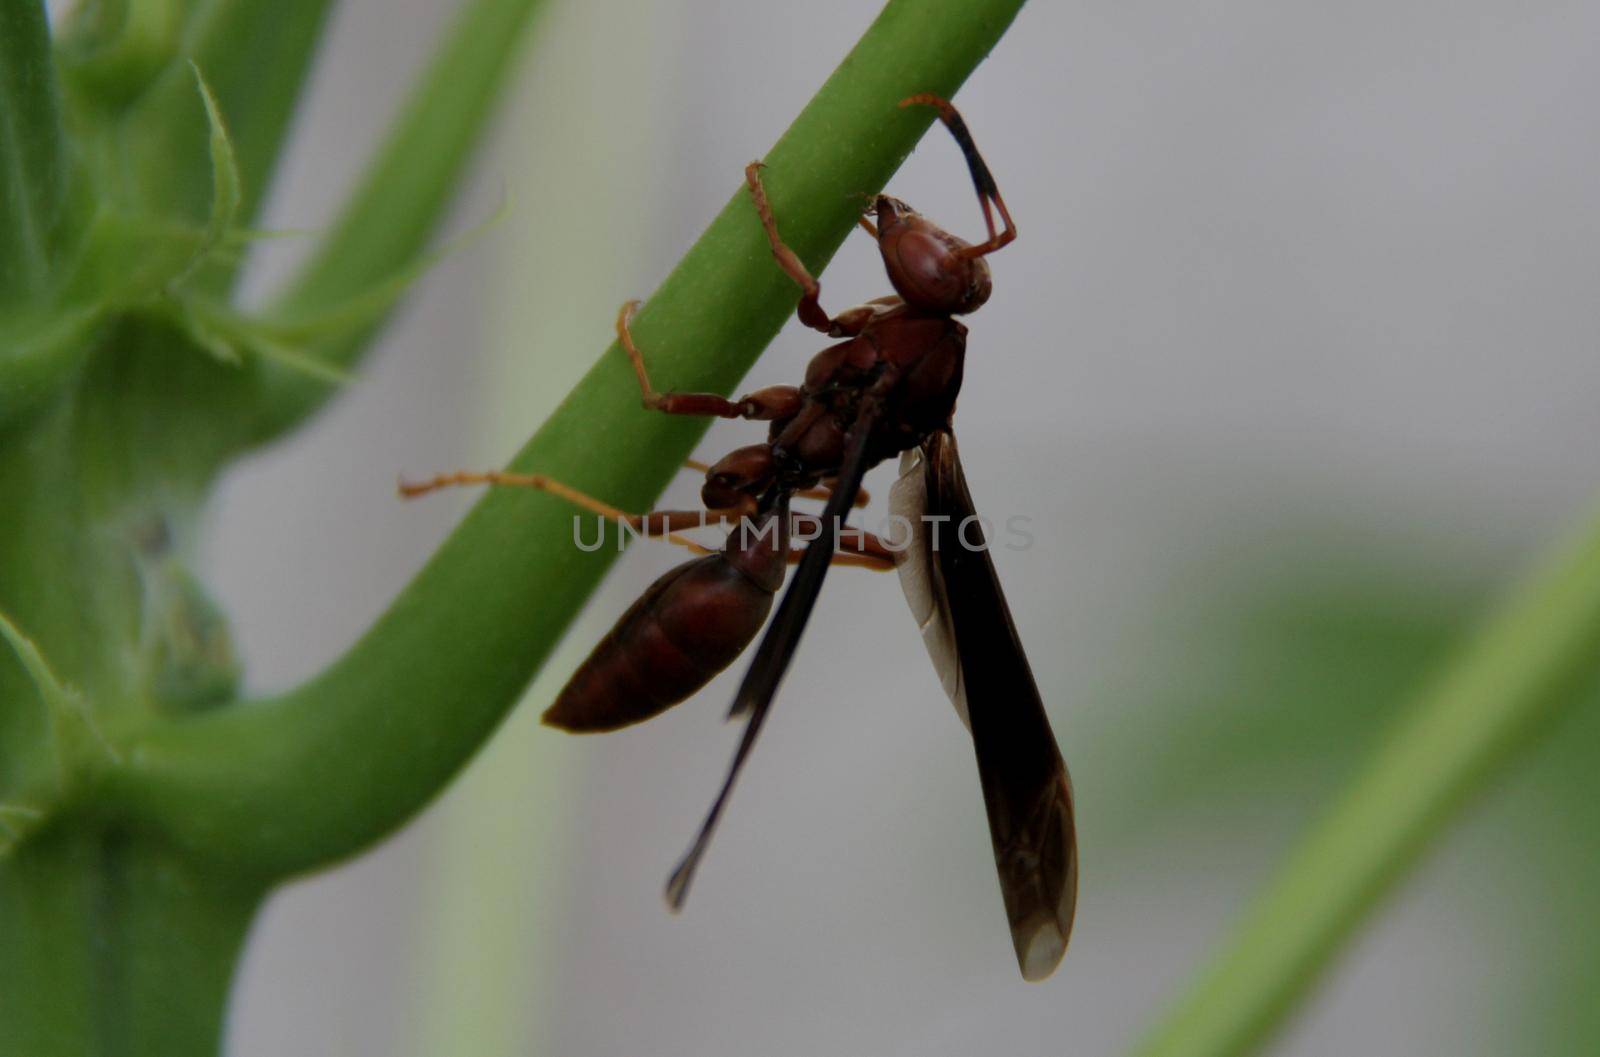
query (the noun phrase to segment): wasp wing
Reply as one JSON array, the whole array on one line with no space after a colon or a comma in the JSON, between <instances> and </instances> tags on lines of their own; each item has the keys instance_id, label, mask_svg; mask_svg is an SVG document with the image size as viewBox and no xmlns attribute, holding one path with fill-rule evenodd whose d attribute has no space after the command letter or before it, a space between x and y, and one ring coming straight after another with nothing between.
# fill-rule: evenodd
<instances>
[{"instance_id":1,"label":"wasp wing","mask_svg":"<svg viewBox=\"0 0 1600 1057\"><path fill-rule=\"evenodd\" d=\"M818 596L834 552L839 527L853 505L867 467L867 447L876 419L877 401L865 401L850 434L850 442L821 519L822 533L809 543L792 580L737 693L729 717L748 713L747 724L724 783L691 847L671 875L666 886L666 900L674 910L681 909L696 868L704 854L738 776L759 733ZM787 518L786 507L779 516Z\"/></svg>"},{"instance_id":2,"label":"wasp wing","mask_svg":"<svg viewBox=\"0 0 1600 1057\"><path fill-rule=\"evenodd\" d=\"M891 510L911 525L911 539L899 557L901 581L941 681L972 734L1001 888L1021 972L1026 980L1042 980L1056 968L1066 948L1074 916L1078 872L1071 784L987 549L988 543L968 490L953 434L940 431L904 457L900 477L891 493Z\"/></svg>"}]
</instances>

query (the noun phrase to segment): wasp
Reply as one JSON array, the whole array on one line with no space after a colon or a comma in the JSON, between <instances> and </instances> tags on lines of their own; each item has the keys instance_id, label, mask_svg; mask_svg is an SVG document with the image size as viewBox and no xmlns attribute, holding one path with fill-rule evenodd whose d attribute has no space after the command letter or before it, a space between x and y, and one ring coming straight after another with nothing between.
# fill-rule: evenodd
<instances>
[{"instance_id":1,"label":"wasp","mask_svg":"<svg viewBox=\"0 0 1600 1057\"><path fill-rule=\"evenodd\" d=\"M1078 872L1072 787L988 550L958 454L952 420L964 372L968 329L958 318L982 308L993 289L988 257L1018 235L995 180L957 109L936 95L920 94L899 104L932 106L963 152L984 218L987 238L969 244L887 194L873 196L859 223L876 240L893 293L832 316L821 307L819 282L784 242L762 183L760 161L745 168L746 185L777 265L799 286L798 319L836 342L813 356L799 385L770 385L734 400L710 393L658 392L628 326L638 303L624 305L615 327L636 375L645 409L658 413L767 422L766 440L735 450L703 469L702 509L628 514L543 475L458 472L400 488L411 497L449 485L486 484L541 489L638 531L661 535L698 553L655 581L593 649L542 717L545 723L574 733L609 731L646 720L694 694L738 657L768 626L730 710L747 723L726 777L696 837L666 884L667 901L678 910L767 716L831 565L895 569L942 683L973 740L1001 890L1021 973L1029 981L1049 976L1066 950L1075 911ZM890 493L890 509L909 530L899 541L845 526L848 514L866 501L861 482L868 470L895 456L901 472ZM677 534L711 521L732 526L723 547L712 551ZM971 526L977 523L977 542L967 530L941 543L927 525ZM821 517L791 509L796 498L825 501ZM768 625L789 565L798 566Z\"/></svg>"}]
</instances>

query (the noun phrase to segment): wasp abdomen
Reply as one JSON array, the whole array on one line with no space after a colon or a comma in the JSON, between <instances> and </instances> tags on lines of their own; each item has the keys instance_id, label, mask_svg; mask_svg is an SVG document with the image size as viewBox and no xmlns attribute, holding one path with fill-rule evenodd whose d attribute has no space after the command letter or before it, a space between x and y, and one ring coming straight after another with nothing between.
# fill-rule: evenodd
<instances>
[{"instance_id":1,"label":"wasp abdomen","mask_svg":"<svg viewBox=\"0 0 1600 1057\"><path fill-rule=\"evenodd\" d=\"M586 659L542 718L544 723L573 732L604 732L646 720L691 696L725 668L749 645L769 614L776 586L759 583L721 552L689 561L663 575L630 607Z\"/></svg>"}]
</instances>

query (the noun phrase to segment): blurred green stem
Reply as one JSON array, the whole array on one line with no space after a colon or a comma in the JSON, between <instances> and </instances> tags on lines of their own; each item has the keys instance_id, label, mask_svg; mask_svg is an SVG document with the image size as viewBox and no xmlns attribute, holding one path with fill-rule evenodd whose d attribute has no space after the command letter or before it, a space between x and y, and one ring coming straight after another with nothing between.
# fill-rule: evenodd
<instances>
[{"instance_id":1,"label":"blurred green stem","mask_svg":"<svg viewBox=\"0 0 1600 1057\"><path fill-rule=\"evenodd\" d=\"M46 283L57 224L67 189L68 156L62 133L57 77L50 60L50 40L44 4L38 0L7 0L0 4L0 303L40 291Z\"/></svg>"},{"instance_id":2,"label":"blurred green stem","mask_svg":"<svg viewBox=\"0 0 1600 1057\"><path fill-rule=\"evenodd\" d=\"M265 887L257 880L237 877L122 832L103 833L63 824L36 838L0 872L0 938L0 1053L10 1057L84 1055L168 1057L214 1053L220 1038L232 970Z\"/></svg>"},{"instance_id":3,"label":"blurred green stem","mask_svg":"<svg viewBox=\"0 0 1600 1057\"><path fill-rule=\"evenodd\" d=\"M405 109L333 228L325 234L317 251L273 307L273 318L292 322L335 312L399 275L425 249L440 216L452 198L476 143L495 110L490 104L520 50L511 45L542 0L491 0L467 8L410 96ZM263 411L255 442L266 442L292 427L324 403L335 390L301 371L264 374ZM383 313L374 311L370 322L319 349L319 358L336 367L350 367L365 348ZM380 303L386 311L408 284L401 282ZM423 157L451 159L447 164L416 164Z\"/></svg>"},{"instance_id":4,"label":"blurred green stem","mask_svg":"<svg viewBox=\"0 0 1600 1057\"><path fill-rule=\"evenodd\" d=\"M1225 1057L1253 1052L1304 997L1353 932L1466 802L1515 758L1515 754L1565 708L1577 702L1600 671L1600 519L1596 519L1581 542L1546 564L1423 691L1324 817L1310 831L1242 920L1233 938L1168 1017L1135 1053L1140 1057Z\"/></svg>"}]
</instances>

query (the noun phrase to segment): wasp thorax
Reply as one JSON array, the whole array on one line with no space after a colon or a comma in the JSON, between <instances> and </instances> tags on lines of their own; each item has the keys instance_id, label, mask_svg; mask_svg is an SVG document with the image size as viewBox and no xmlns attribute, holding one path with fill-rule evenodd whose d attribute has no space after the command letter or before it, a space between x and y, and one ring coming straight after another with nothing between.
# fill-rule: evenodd
<instances>
[{"instance_id":1,"label":"wasp thorax","mask_svg":"<svg viewBox=\"0 0 1600 1057\"><path fill-rule=\"evenodd\" d=\"M959 314L974 311L986 302L991 291L990 271L984 259L965 255L970 244L935 225L895 198L879 195L876 205L880 249L891 283L902 298L914 308L945 314Z\"/></svg>"},{"instance_id":2,"label":"wasp thorax","mask_svg":"<svg viewBox=\"0 0 1600 1057\"><path fill-rule=\"evenodd\" d=\"M758 444L739 448L725 456L708 470L702 490L702 501L709 509L742 509L750 506L753 498L769 486L775 474L775 460L770 445Z\"/></svg>"}]
</instances>

